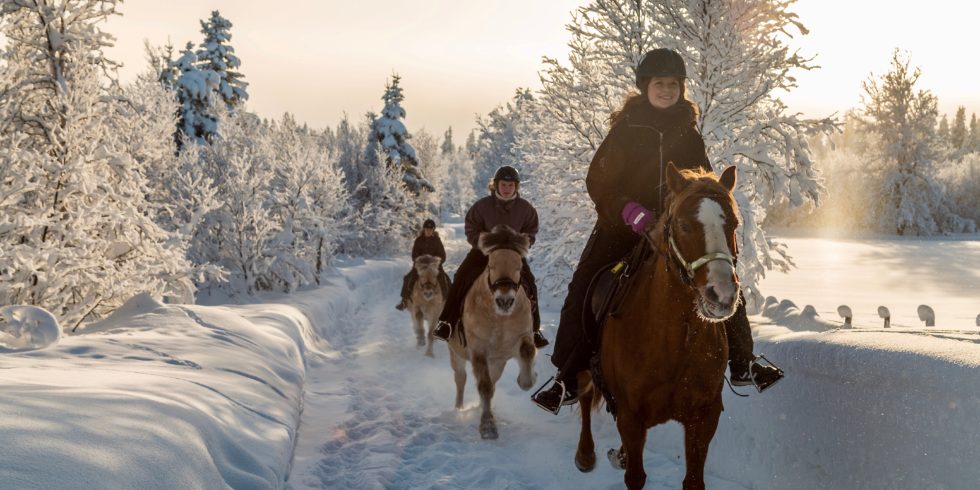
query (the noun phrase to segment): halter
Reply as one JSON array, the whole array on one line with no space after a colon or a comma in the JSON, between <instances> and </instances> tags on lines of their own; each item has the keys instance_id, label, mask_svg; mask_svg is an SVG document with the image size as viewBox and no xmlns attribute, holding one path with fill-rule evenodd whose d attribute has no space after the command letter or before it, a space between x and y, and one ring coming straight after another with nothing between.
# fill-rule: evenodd
<instances>
[{"instance_id":1,"label":"halter","mask_svg":"<svg viewBox=\"0 0 980 490\"><path fill-rule=\"evenodd\" d=\"M668 237L668 242L672 251L674 256L686 272L689 280L693 281L697 270L713 261L722 261L727 263L734 268L735 266L733 256L723 252L715 252L707 254L693 261L689 262L685 260L678 247L671 232L670 222L673 217L672 215L665 224L665 233ZM687 197L704 197L709 198L712 196L701 194L695 194Z\"/></svg>"},{"instance_id":2,"label":"halter","mask_svg":"<svg viewBox=\"0 0 980 490\"><path fill-rule=\"evenodd\" d=\"M487 274L487 283L492 293L496 293L496 291L505 287L509 287L515 290L523 286L508 277L502 277L491 283L489 271ZM501 246L489 250L487 255L497 250L503 249L515 251L520 254L522 252L516 248L505 246Z\"/></svg>"}]
</instances>

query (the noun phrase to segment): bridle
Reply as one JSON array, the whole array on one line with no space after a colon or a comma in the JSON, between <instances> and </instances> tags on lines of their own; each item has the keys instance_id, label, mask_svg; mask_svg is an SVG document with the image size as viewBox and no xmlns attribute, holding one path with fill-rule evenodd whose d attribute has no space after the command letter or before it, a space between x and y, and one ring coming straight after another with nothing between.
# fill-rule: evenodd
<instances>
[{"instance_id":1,"label":"bridle","mask_svg":"<svg viewBox=\"0 0 980 490\"><path fill-rule=\"evenodd\" d=\"M688 280L693 281L697 270L713 261L723 261L735 268L735 257L723 252L715 252L706 254L694 260L689 262L684 258L677 245L671 232L671 222L674 216L671 214L665 221L665 232L670 249L674 257L686 272ZM692 197L702 197L709 198L714 196L703 194L693 194L686 197L685 200Z\"/></svg>"},{"instance_id":2,"label":"bridle","mask_svg":"<svg viewBox=\"0 0 980 490\"><path fill-rule=\"evenodd\" d=\"M496 293L500 289L507 287L517 290L516 289L522 287L522 285L508 277L503 277L491 282L489 271L487 274L487 284L492 293ZM522 252L512 247L501 246L488 251L487 256L495 251L502 249L513 250L519 254Z\"/></svg>"}]
</instances>

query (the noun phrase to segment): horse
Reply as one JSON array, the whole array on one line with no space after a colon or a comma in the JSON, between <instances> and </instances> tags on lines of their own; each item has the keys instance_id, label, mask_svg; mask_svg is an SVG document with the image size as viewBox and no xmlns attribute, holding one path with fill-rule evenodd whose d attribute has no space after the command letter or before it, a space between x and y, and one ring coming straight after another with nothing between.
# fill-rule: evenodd
<instances>
[{"instance_id":1,"label":"horse","mask_svg":"<svg viewBox=\"0 0 980 490\"><path fill-rule=\"evenodd\" d=\"M433 358L433 331L446 301L446 298L439 283L441 258L430 255L419 255L414 262L414 267L419 276L414 285L406 308L413 320L413 328L417 338L417 347L426 346L425 356ZM427 321L428 325L427 333L424 326Z\"/></svg>"},{"instance_id":2,"label":"horse","mask_svg":"<svg viewBox=\"0 0 980 490\"><path fill-rule=\"evenodd\" d=\"M482 410L479 431L483 439L498 439L498 433L491 405L494 390L508 360L516 357L519 365L518 386L527 392L537 381L533 366L537 351L532 340L532 305L527 293L521 285L522 260L527 254L530 244L529 238L505 225L498 225L489 232L480 233L478 247L488 258L487 266L468 291L464 301L462 320L465 332L450 338L450 362L455 375L456 393L455 407L462 410L464 389L466 381L466 361L470 362L476 379Z\"/></svg>"},{"instance_id":3,"label":"horse","mask_svg":"<svg viewBox=\"0 0 980 490\"><path fill-rule=\"evenodd\" d=\"M582 425L574 464L584 473L593 470L596 459L591 431L591 413L601 405L599 382L604 381L621 440L621 448L608 450L609 461L618 469L625 469L624 481L629 489L643 488L646 478L642 459L648 428L676 419L684 428L686 470L683 489L704 489L703 474L708 448L715 433L722 409L722 389L729 348L723 322L733 315L739 302L739 284L735 269L738 210L732 194L736 181L735 167L730 166L718 177L707 171L679 171L668 162L667 183L669 196L664 214L643 236L652 252L633 273L635 282L616 316L607 317L600 336L599 361L601 376L593 377L593 370L578 373Z\"/></svg>"}]
</instances>

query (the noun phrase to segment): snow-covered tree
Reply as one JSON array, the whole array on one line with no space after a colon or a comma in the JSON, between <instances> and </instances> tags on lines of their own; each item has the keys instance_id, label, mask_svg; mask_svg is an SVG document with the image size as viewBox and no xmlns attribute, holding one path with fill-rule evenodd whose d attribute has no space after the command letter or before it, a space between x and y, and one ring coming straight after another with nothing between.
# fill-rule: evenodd
<instances>
[{"instance_id":1,"label":"snow-covered tree","mask_svg":"<svg viewBox=\"0 0 980 490\"><path fill-rule=\"evenodd\" d=\"M134 135L118 128L140 127L151 133L155 123L147 125L144 117L168 119L170 107L149 117L133 100L127 100L106 77L116 65L105 58L102 50L110 45L111 37L101 31L97 25L116 12L116 1L62 1L48 2L4 2L2 28L6 41L0 96L0 175L0 212L6 225L0 228L0 303L38 305L50 310L66 328L106 315L139 291L191 302L194 289L181 241L153 222L159 211L146 197L152 194L142 169L161 154L166 144L150 135L142 142L148 147L134 153Z\"/></svg>"},{"instance_id":2,"label":"snow-covered tree","mask_svg":"<svg viewBox=\"0 0 980 490\"><path fill-rule=\"evenodd\" d=\"M214 72L218 77L217 93L229 111L239 107L248 98L247 88L248 83L244 81L244 77L238 70L242 64L239 59L234 53L234 49L229 43L232 36L230 31L232 24L228 19L224 19L216 9L207 21L201 21L201 31L204 35L204 39L201 43L196 54L201 70Z\"/></svg>"},{"instance_id":3,"label":"snow-covered tree","mask_svg":"<svg viewBox=\"0 0 980 490\"><path fill-rule=\"evenodd\" d=\"M209 69L202 69L197 66L197 57L190 42L175 63L178 74L176 84L177 97L180 105L178 126L184 138L199 144L209 143L217 132L216 91L219 86L220 79L217 73Z\"/></svg>"},{"instance_id":4,"label":"snow-covered tree","mask_svg":"<svg viewBox=\"0 0 980 490\"><path fill-rule=\"evenodd\" d=\"M334 150L337 155L337 164L344 176L345 187L349 195L353 194L355 190L363 181L365 177L361 172L360 161L364 153L364 147L367 136L359 126L350 123L348 116L344 114L334 134L335 145Z\"/></svg>"},{"instance_id":5,"label":"snow-covered tree","mask_svg":"<svg viewBox=\"0 0 980 490\"><path fill-rule=\"evenodd\" d=\"M472 183L475 177L474 164L465 149L460 148L449 154L443 153L442 157L446 162L446 177L440 188L440 208L444 218L453 215L464 215L468 209L477 199Z\"/></svg>"},{"instance_id":6,"label":"snow-covered tree","mask_svg":"<svg viewBox=\"0 0 980 490\"><path fill-rule=\"evenodd\" d=\"M515 147L519 132L518 127L522 118L531 110L534 98L529 88L521 88L516 90L512 101L497 107L486 116L477 119L478 135L475 141L475 154L473 158L475 167L476 177L473 183L475 193L482 196L486 191L486 187L498 167L504 165L521 166Z\"/></svg>"},{"instance_id":7,"label":"snow-covered tree","mask_svg":"<svg viewBox=\"0 0 980 490\"><path fill-rule=\"evenodd\" d=\"M937 143L941 148L948 149L952 149L953 147L950 128L947 116L944 114L941 118L938 126L937 137Z\"/></svg>"},{"instance_id":8,"label":"snow-covered tree","mask_svg":"<svg viewBox=\"0 0 980 490\"><path fill-rule=\"evenodd\" d=\"M406 113L400 104L404 99L400 85L400 75L394 74L391 82L386 84L385 92L382 99L385 103L380 116L372 123L372 132L380 144L387 166L401 169L405 183L411 191L418 193L424 190L433 191L435 190L423 174L420 168L416 151L408 141L411 137L402 121L406 117Z\"/></svg>"},{"instance_id":9,"label":"snow-covered tree","mask_svg":"<svg viewBox=\"0 0 980 490\"><path fill-rule=\"evenodd\" d=\"M565 146L564 161L586 166L608 130L608 114L619 108L634 84L634 69L647 51L659 47L674 48L686 59L689 93L703 111L698 125L706 141L709 159L717 171L734 164L739 168L738 199L742 213L739 272L751 304L762 298L755 286L768 268L787 269L791 264L783 247L771 241L763 229L767 208L785 200L795 205L818 201L821 188L807 142L809 136L835 130L833 119L810 120L789 112L777 94L796 88L793 71L813 69L812 61L789 49L786 42L795 34L808 32L788 7L791 2L768 0L729 2L694 0L638 1L632 0L595 0L577 10L568 29L572 34L568 64L546 58L539 101L549 114L549 122L555 129L554 145ZM565 179L551 183L558 189L580 188L583 172L576 168L556 172ZM553 238L583 236L589 224L566 221L575 231L558 227ZM575 216L591 213L589 200L576 199ZM570 255L564 260L571 263L578 258Z\"/></svg>"},{"instance_id":10,"label":"snow-covered tree","mask_svg":"<svg viewBox=\"0 0 980 490\"><path fill-rule=\"evenodd\" d=\"M875 173L872 182L878 183L875 222L900 235L925 235L951 231L957 232L969 227L969 223L951 211L945 199L942 187L936 178L936 163L939 156L936 139L937 98L926 90L916 91L915 85L921 73L918 68L910 69L909 62L895 49L890 71L879 78L870 77L863 85L865 93L862 97L864 129L876 138L877 144L872 146L866 154L870 168Z\"/></svg>"},{"instance_id":11,"label":"snow-covered tree","mask_svg":"<svg viewBox=\"0 0 980 490\"><path fill-rule=\"evenodd\" d=\"M966 124L965 107L959 106L957 110L952 128L950 130L950 139L953 149L958 151L964 149L967 139L968 134Z\"/></svg>"},{"instance_id":12,"label":"snow-covered tree","mask_svg":"<svg viewBox=\"0 0 980 490\"><path fill-rule=\"evenodd\" d=\"M967 151L980 151L980 129L975 112L971 117L969 133L967 139Z\"/></svg>"}]
</instances>

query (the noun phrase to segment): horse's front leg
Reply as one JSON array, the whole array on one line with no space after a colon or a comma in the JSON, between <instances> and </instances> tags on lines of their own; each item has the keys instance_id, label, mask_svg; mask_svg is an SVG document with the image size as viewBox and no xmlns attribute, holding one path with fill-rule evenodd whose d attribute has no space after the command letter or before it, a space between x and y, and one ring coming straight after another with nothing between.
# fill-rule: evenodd
<instances>
[{"instance_id":1,"label":"horse's front leg","mask_svg":"<svg viewBox=\"0 0 980 490\"><path fill-rule=\"evenodd\" d=\"M451 366L454 372L454 379L456 387L455 409L459 410L463 408L463 395L467 376L465 368L466 366L466 360L463 356L456 353L456 351L451 348L449 350L449 354Z\"/></svg>"},{"instance_id":2,"label":"horse's front leg","mask_svg":"<svg viewBox=\"0 0 980 490\"><path fill-rule=\"evenodd\" d=\"M581 414L581 427L580 436L575 457L575 464L578 469L583 472L590 472L595 468L596 460L594 442L591 430L591 420L593 397L599 395L595 391L594 387L591 383L591 378L587 373L583 372L578 375L578 386L580 387L579 402Z\"/></svg>"},{"instance_id":3,"label":"horse's front leg","mask_svg":"<svg viewBox=\"0 0 980 490\"><path fill-rule=\"evenodd\" d=\"M481 353L474 353L472 361L473 371L477 381L478 392L480 396L482 412L481 415L480 432L483 439L497 439L498 434L494 417L491 408L492 399L495 388L495 380L491 375L490 367L485 354Z\"/></svg>"},{"instance_id":4,"label":"horse's front leg","mask_svg":"<svg viewBox=\"0 0 980 490\"><path fill-rule=\"evenodd\" d=\"M534 370L534 361L537 351L530 337L525 336L521 338L518 355L519 373L517 380L518 385L522 390L527 391L533 387L537 382L536 372Z\"/></svg>"},{"instance_id":5,"label":"horse's front leg","mask_svg":"<svg viewBox=\"0 0 980 490\"><path fill-rule=\"evenodd\" d=\"M424 318L422 309L420 308L413 308L413 329L415 333L417 340L417 347L421 347L425 345L424 334L424 328L423 326Z\"/></svg>"},{"instance_id":6,"label":"horse's front leg","mask_svg":"<svg viewBox=\"0 0 980 490\"><path fill-rule=\"evenodd\" d=\"M633 413L620 409L617 421L617 426L621 437L622 445L620 452L620 458L625 458L625 471L624 481L628 489L641 489L645 484L646 476L643 466L643 452L645 444L647 429Z\"/></svg>"},{"instance_id":7,"label":"horse's front leg","mask_svg":"<svg viewBox=\"0 0 980 490\"><path fill-rule=\"evenodd\" d=\"M434 358L433 347L433 331L438 320L438 314L434 315L430 315L426 320L427 324L426 343L426 351L424 355L431 358Z\"/></svg>"},{"instance_id":8,"label":"horse's front leg","mask_svg":"<svg viewBox=\"0 0 980 490\"><path fill-rule=\"evenodd\" d=\"M686 473L683 483L683 490L701 490L705 489L704 478L704 468L710 443L716 431L721 413L722 405L720 401L698 410L683 422L685 434L685 447Z\"/></svg>"}]
</instances>

